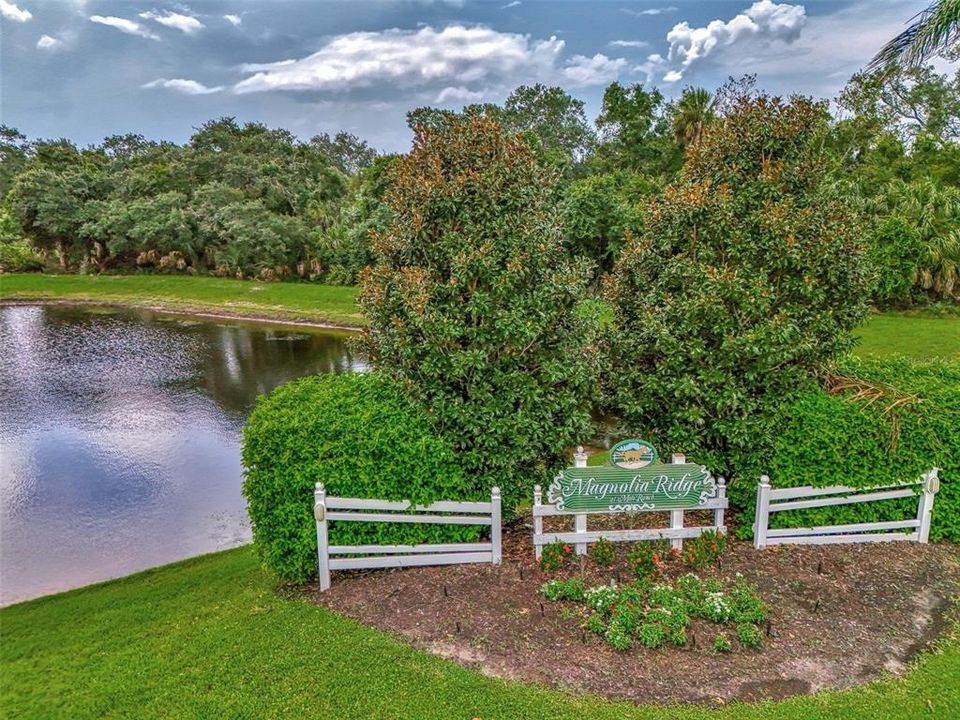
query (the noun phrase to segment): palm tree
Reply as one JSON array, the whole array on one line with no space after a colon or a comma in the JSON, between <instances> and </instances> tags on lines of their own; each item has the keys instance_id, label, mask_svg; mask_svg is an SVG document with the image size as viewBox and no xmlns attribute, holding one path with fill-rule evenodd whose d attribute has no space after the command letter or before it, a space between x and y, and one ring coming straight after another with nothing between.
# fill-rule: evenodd
<instances>
[{"instance_id":1,"label":"palm tree","mask_svg":"<svg viewBox=\"0 0 960 720\"><path fill-rule=\"evenodd\" d=\"M938 0L913 17L913 24L886 44L874 58L869 66L871 70L893 66L910 67L920 66L932 56L948 51L955 50L960 43L960 0Z\"/></svg>"},{"instance_id":2,"label":"palm tree","mask_svg":"<svg viewBox=\"0 0 960 720\"><path fill-rule=\"evenodd\" d=\"M716 117L714 107L716 102L710 92L702 88L687 88L683 92L681 97L677 103L673 119L673 127L676 141L682 148L697 144L702 137L705 129Z\"/></svg>"}]
</instances>

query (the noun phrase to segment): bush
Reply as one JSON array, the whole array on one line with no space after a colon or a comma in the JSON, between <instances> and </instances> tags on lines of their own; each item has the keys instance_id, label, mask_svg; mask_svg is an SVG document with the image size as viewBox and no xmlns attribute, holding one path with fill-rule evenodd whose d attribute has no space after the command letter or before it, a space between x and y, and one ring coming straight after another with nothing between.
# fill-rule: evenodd
<instances>
[{"instance_id":1,"label":"bush","mask_svg":"<svg viewBox=\"0 0 960 720\"><path fill-rule=\"evenodd\" d=\"M941 488L934 502L930 539L960 540L960 362L948 360L861 360L852 358L844 361L827 380L833 392L811 385L777 417L778 437L772 452L756 452L739 463L738 478L728 487L732 505L742 513L739 534L749 537L755 505L756 484L761 474L768 474L774 487L846 485L859 488L914 480L933 466L940 467ZM885 521L910 518L916 511L917 499L908 498L870 503L844 505L771 514L771 527L780 527Z\"/></svg>"},{"instance_id":2,"label":"bush","mask_svg":"<svg viewBox=\"0 0 960 720\"><path fill-rule=\"evenodd\" d=\"M547 572L554 572L559 570L566 566L573 557L573 548L568 544L558 541L544 546L542 552L540 563L542 569Z\"/></svg>"},{"instance_id":3,"label":"bush","mask_svg":"<svg viewBox=\"0 0 960 720\"><path fill-rule=\"evenodd\" d=\"M690 567L699 569L715 563L724 554L726 547L726 537L724 533L717 531L705 531L701 535L686 541L683 551L683 560Z\"/></svg>"},{"instance_id":4,"label":"bush","mask_svg":"<svg viewBox=\"0 0 960 720\"><path fill-rule=\"evenodd\" d=\"M613 543L605 538L601 538L597 541L589 546L589 553L594 562L601 566L609 566L613 564L616 558L615 549Z\"/></svg>"},{"instance_id":5,"label":"bush","mask_svg":"<svg viewBox=\"0 0 960 720\"><path fill-rule=\"evenodd\" d=\"M329 374L304 379L281 387L259 400L244 430L242 457L245 470L243 487L253 528L255 546L263 563L285 581L304 582L315 573L317 547L313 514L314 484L322 480L329 495L407 501L426 505L439 500L484 500L490 492L471 494L451 448L433 436L428 422L390 380L375 374ZM333 522L330 529L331 544L450 542L475 539L480 531L475 526Z\"/></svg>"},{"instance_id":6,"label":"bush","mask_svg":"<svg viewBox=\"0 0 960 720\"><path fill-rule=\"evenodd\" d=\"M689 148L681 176L646 210L644 231L627 241L605 291L615 308L614 330L610 335L609 399L628 429L657 437L662 451L681 450L722 473L730 471L730 449L751 448L772 441L774 411L793 396L801 383L853 345L851 332L863 318L872 281L856 213L848 202L829 193L829 172L822 145L828 117L825 106L800 97L789 102L763 97L738 100L723 119L711 125L701 141Z\"/></svg>"},{"instance_id":7,"label":"bush","mask_svg":"<svg viewBox=\"0 0 960 720\"><path fill-rule=\"evenodd\" d=\"M434 127L418 127L412 152L395 163L384 201L391 210L386 231L374 233L372 247L375 265L363 272L359 302L369 324L363 346L373 365L399 381L435 421L435 427L454 447L475 488L496 484L504 491L505 507L512 507L563 462L565 450L589 432L591 399L595 388L596 349L590 347L593 324L577 311L591 277L586 260L572 261L565 251L555 207L555 173L538 162L535 154L521 137L507 134L489 117L439 117Z\"/></svg>"},{"instance_id":8,"label":"bush","mask_svg":"<svg viewBox=\"0 0 960 720\"><path fill-rule=\"evenodd\" d=\"M0 273L7 272L30 272L42 270L44 263L43 255L38 251L25 239L11 242L0 242Z\"/></svg>"}]
</instances>

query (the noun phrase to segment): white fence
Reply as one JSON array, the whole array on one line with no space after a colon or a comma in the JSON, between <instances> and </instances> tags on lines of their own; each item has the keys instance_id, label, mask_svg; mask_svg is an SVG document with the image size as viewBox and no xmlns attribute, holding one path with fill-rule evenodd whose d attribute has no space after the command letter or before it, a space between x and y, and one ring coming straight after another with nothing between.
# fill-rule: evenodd
<instances>
[{"instance_id":1,"label":"white fence","mask_svg":"<svg viewBox=\"0 0 960 720\"><path fill-rule=\"evenodd\" d=\"M559 510L553 505L544 505L541 485L536 485L534 489L533 522L533 541L537 561L541 559L543 546L556 542L561 542L574 545L577 555L587 554L587 545L603 539L613 542L669 539L673 548L682 549L683 539L697 537L706 531L726 533L727 529L724 523L724 512L728 505L724 477L716 478L716 496L691 509L645 510L635 512L660 512L669 513L669 528L589 531L587 527L588 513ZM572 516L574 520L573 532L543 533L543 517ZM707 510L713 511L713 526L684 526L684 512ZM587 455L578 452L574 457L576 467L586 467ZM685 458L681 455L675 455L672 462L683 465ZM594 511L603 514L611 514L611 511Z\"/></svg>"},{"instance_id":2,"label":"white fence","mask_svg":"<svg viewBox=\"0 0 960 720\"><path fill-rule=\"evenodd\" d=\"M323 483L316 483L314 513L317 531L319 583L321 591L330 588L330 570L361 569L473 563L488 563L499 565L502 557L501 540L501 496L498 487L492 489L490 502L438 502L428 506L415 506L412 513L410 503L356 498L327 497ZM405 545L328 545L328 523L332 521L444 524L490 526L490 542Z\"/></svg>"},{"instance_id":3,"label":"white fence","mask_svg":"<svg viewBox=\"0 0 960 720\"><path fill-rule=\"evenodd\" d=\"M819 544L900 541L911 541L924 543L928 541L934 496L939 490L938 468L933 468L915 482L865 488L838 486L815 488L810 486L778 489L771 488L769 477L764 475L758 485L754 532L754 544L757 549L776 544ZM917 517L904 520L820 526L801 528L769 529L770 513L857 503L865 503L918 496Z\"/></svg>"}]
</instances>

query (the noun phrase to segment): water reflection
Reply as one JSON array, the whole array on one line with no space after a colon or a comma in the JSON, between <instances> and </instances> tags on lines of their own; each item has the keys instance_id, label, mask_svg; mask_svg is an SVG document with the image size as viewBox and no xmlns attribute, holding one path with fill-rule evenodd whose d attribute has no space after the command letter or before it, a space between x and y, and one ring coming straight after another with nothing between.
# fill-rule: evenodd
<instances>
[{"instance_id":1,"label":"water reflection","mask_svg":"<svg viewBox=\"0 0 960 720\"><path fill-rule=\"evenodd\" d=\"M0 603L6 603L130 573L147 567L243 543L250 538L240 487L239 439L243 423L257 396L288 380L308 374L357 370L362 364L348 352L345 333L321 333L236 323L208 322L141 311L123 311L55 306L0 306Z\"/></svg>"}]
</instances>

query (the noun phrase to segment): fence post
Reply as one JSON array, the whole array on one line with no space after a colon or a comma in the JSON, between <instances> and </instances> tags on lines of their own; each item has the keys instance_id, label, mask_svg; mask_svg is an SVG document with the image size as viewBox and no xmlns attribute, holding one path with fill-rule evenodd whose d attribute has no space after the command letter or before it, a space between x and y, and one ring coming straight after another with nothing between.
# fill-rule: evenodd
<instances>
[{"instance_id":1,"label":"fence post","mask_svg":"<svg viewBox=\"0 0 960 720\"><path fill-rule=\"evenodd\" d=\"M682 528L684 524L684 510L670 510L670 529L676 529ZM684 464L686 461L685 455L680 453L674 453L672 456L672 464ZM671 538L671 549L682 550L683 542L683 538Z\"/></svg>"},{"instance_id":2,"label":"fence post","mask_svg":"<svg viewBox=\"0 0 960 720\"><path fill-rule=\"evenodd\" d=\"M931 517L934 498L939 489L939 478L938 476L939 468L935 467L923 474L923 490L919 497L917 518L919 523L917 531L917 541L921 543L927 543L929 539L929 534L931 522Z\"/></svg>"},{"instance_id":3,"label":"fence post","mask_svg":"<svg viewBox=\"0 0 960 720\"><path fill-rule=\"evenodd\" d=\"M587 456L582 446L578 446L574 458L574 466L577 468L583 468L587 467ZM587 514L577 514L575 517L575 532L579 534L587 531ZM587 554L587 543L575 543L575 553L582 556Z\"/></svg>"},{"instance_id":4,"label":"fence post","mask_svg":"<svg viewBox=\"0 0 960 720\"><path fill-rule=\"evenodd\" d=\"M542 553L542 546L535 542L543 532L543 518L536 512L542 507L542 490L540 485L535 485L534 490L534 504L533 517L535 556L537 561L540 561Z\"/></svg>"},{"instance_id":5,"label":"fence post","mask_svg":"<svg viewBox=\"0 0 960 720\"><path fill-rule=\"evenodd\" d=\"M314 514L316 522L318 553L318 577L320 590L324 591L330 588L330 577L328 543L328 533L325 502L325 488L323 484L318 482L315 487L315 497Z\"/></svg>"},{"instance_id":6,"label":"fence post","mask_svg":"<svg viewBox=\"0 0 960 720\"><path fill-rule=\"evenodd\" d=\"M726 533L724 519L725 509L721 507L714 510L714 524L719 531L720 528L724 528L723 532ZM720 475L717 479L717 499L725 499L726 495L725 478Z\"/></svg>"},{"instance_id":7,"label":"fence post","mask_svg":"<svg viewBox=\"0 0 960 720\"><path fill-rule=\"evenodd\" d=\"M754 548L759 549L765 548L766 544L769 516L769 507L771 487L768 475L762 475L757 490L754 529Z\"/></svg>"},{"instance_id":8,"label":"fence post","mask_svg":"<svg viewBox=\"0 0 960 720\"><path fill-rule=\"evenodd\" d=\"M501 535L501 495L499 487L493 487L491 494L491 534L492 556L491 561L493 565L500 565L502 558Z\"/></svg>"}]
</instances>

